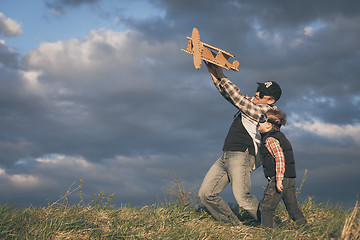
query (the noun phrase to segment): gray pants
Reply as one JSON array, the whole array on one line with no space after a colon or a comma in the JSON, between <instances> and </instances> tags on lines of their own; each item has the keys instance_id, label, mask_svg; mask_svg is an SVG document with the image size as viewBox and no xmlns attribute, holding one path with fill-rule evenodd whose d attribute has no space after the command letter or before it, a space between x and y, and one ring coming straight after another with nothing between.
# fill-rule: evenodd
<instances>
[{"instance_id":1,"label":"gray pants","mask_svg":"<svg viewBox=\"0 0 360 240\"><path fill-rule=\"evenodd\" d=\"M257 220L257 211L259 203L258 199L254 196L250 194L251 182L250 174L256 158L248 153L249 152L226 151L213 165L209 170L204 179L199 191L199 196L201 201L215 219L229 221L236 225L241 224L238 218L232 211L227 203L218 194L222 192L229 182L231 182L234 196L239 206L246 210Z\"/></svg>"},{"instance_id":2,"label":"gray pants","mask_svg":"<svg viewBox=\"0 0 360 240\"><path fill-rule=\"evenodd\" d=\"M264 195L259 208L261 212L261 225L271 228L273 227L273 216L276 209L282 198L291 219L295 221L299 224L304 224L307 222L302 212L299 208L297 203L295 191L295 178L283 178L283 186L284 188L282 192L279 192L276 187L275 177L269 178L268 184L264 192Z\"/></svg>"}]
</instances>

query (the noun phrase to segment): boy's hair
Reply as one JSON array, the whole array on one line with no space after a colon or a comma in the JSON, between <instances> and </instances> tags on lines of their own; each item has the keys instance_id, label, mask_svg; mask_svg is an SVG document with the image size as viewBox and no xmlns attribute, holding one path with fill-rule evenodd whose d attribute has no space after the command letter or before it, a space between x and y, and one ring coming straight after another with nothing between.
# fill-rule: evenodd
<instances>
[{"instance_id":1,"label":"boy's hair","mask_svg":"<svg viewBox=\"0 0 360 240\"><path fill-rule=\"evenodd\" d=\"M285 113L277 109L270 109L265 113L267 118L281 125L285 125L287 120L286 115ZM280 130L280 127L276 126L273 123L272 125L274 130Z\"/></svg>"}]
</instances>

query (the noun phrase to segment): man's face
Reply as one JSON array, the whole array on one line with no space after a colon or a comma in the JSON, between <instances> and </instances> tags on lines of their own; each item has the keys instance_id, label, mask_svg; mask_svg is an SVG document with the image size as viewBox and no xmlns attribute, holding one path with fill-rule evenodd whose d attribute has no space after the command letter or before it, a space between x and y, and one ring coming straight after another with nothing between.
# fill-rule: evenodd
<instances>
[{"instance_id":1,"label":"man's face","mask_svg":"<svg viewBox=\"0 0 360 240\"><path fill-rule=\"evenodd\" d=\"M253 99L252 102L256 104L273 104L275 101L271 96L265 95L260 94L260 92L258 91ZM263 97L261 99L260 95Z\"/></svg>"}]
</instances>

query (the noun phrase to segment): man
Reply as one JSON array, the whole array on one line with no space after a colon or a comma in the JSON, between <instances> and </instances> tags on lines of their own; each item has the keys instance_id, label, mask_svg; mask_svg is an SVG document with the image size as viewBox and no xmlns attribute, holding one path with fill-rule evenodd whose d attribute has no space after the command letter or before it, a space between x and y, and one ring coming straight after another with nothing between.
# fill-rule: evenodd
<instances>
[{"instance_id":1,"label":"man","mask_svg":"<svg viewBox=\"0 0 360 240\"><path fill-rule=\"evenodd\" d=\"M224 143L222 156L215 162L206 175L200 188L199 193L200 200L209 211L213 217L219 220L229 221L236 225L241 225L240 221L225 202L218 194L222 192L229 182L231 182L234 196L239 206L247 210L257 221L258 217L258 206L259 202L257 198L250 194L251 184L250 173L259 166L255 161L260 141L260 136L257 130L257 124L263 113L271 109L276 108L272 105L281 97L281 87L275 82L271 81L264 83L258 83L258 88L255 96L252 97L242 94L239 88L234 85L230 80L226 78L221 68L209 63L206 63L209 72L216 87L223 96L239 110L235 116Z\"/></svg>"}]
</instances>

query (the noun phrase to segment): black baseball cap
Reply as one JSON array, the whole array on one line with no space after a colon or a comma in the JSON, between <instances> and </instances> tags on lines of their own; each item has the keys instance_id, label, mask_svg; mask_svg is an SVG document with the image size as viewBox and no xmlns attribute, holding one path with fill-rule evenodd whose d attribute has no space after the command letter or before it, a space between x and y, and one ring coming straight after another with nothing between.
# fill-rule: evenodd
<instances>
[{"instance_id":1,"label":"black baseball cap","mask_svg":"<svg viewBox=\"0 0 360 240\"><path fill-rule=\"evenodd\" d=\"M276 101L281 98L282 91L280 87L276 82L272 81L267 81L269 82L261 83L257 82L257 83L259 86L258 90L259 89L260 90L266 95L274 97L275 101Z\"/></svg>"}]
</instances>

